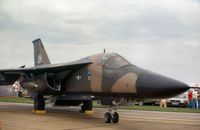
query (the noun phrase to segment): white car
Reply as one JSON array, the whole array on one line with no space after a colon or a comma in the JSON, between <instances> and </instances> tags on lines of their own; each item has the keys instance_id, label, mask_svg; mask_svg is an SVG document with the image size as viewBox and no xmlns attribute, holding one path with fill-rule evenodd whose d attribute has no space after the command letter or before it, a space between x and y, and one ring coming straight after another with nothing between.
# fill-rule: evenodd
<instances>
[{"instance_id":1,"label":"white car","mask_svg":"<svg viewBox=\"0 0 200 130\"><path fill-rule=\"evenodd\" d=\"M182 94L172 98L167 99L167 106L178 106L187 107L188 105L189 100L188 99L188 92L186 92Z\"/></svg>"}]
</instances>

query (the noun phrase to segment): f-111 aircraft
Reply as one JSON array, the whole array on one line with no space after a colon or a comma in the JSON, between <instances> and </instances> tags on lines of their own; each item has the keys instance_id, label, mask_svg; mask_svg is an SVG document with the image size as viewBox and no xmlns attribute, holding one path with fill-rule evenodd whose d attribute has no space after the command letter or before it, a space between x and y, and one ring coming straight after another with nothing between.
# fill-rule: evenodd
<instances>
[{"instance_id":1,"label":"f-111 aircraft","mask_svg":"<svg viewBox=\"0 0 200 130\"><path fill-rule=\"evenodd\" d=\"M114 53L104 53L92 55L75 61L65 63L57 64L51 64L43 45L40 39L33 40L34 50L34 57L35 67L23 67L11 69L6 69L0 70L0 85L10 85L17 81L19 82L22 88L28 90L29 94L34 100L34 112L41 111L45 111L45 101L44 96L49 96L53 99L55 105L77 106L82 104L81 108L81 112L86 112L93 109L92 100L95 99L101 100L102 105L115 106L118 101L122 98L129 99L152 98L166 98L174 96L184 92L189 89L189 86L184 83L158 74L141 68L131 63L124 58L118 54ZM118 123L119 119L119 115L117 112L117 110L112 107L105 113L104 118L105 123Z\"/></svg>"}]
</instances>

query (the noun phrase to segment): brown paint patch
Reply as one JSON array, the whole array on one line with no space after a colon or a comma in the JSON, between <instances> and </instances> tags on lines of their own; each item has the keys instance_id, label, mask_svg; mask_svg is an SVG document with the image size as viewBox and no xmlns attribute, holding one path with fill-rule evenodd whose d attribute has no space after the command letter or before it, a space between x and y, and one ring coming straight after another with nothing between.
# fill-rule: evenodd
<instances>
[{"instance_id":1,"label":"brown paint patch","mask_svg":"<svg viewBox=\"0 0 200 130\"><path fill-rule=\"evenodd\" d=\"M88 69L91 73L91 84L90 84L92 92L102 92L102 73L103 69L101 64L100 62L102 55L100 54L96 54L98 55L95 55L91 57L90 56L90 60L94 62L94 63L88 66Z\"/></svg>"},{"instance_id":2,"label":"brown paint patch","mask_svg":"<svg viewBox=\"0 0 200 130\"><path fill-rule=\"evenodd\" d=\"M136 93L136 85L137 75L133 73L127 73L127 74L123 76L119 79L118 79L114 85L112 87L111 92L116 93Z\"/></svg>"}]
</instances>

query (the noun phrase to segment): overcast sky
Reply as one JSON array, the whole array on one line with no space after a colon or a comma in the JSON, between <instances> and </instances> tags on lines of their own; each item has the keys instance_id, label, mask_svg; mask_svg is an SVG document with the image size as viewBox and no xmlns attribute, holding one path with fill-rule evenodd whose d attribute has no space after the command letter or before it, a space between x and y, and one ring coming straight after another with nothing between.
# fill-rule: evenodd
<instances>
[{"instance_id":1,"label":"overcast sky","mask_svg":"<svg viewBox=\"0 0 200 130\"><path fill-rule=\"evenodd\" d=\"M129 0L51 0L0 0L0 68L18 67L22 65L33 66L33 54L32 39L41 38L52 63L66 62L78 59L93 54L103 52L103 48L106 48L107 52L114 52L118 53L134 64L136 65L179 80L187 83L196 82L200 82L200 0L140 0L137 1Z\"/></svg>"}]
</instances>

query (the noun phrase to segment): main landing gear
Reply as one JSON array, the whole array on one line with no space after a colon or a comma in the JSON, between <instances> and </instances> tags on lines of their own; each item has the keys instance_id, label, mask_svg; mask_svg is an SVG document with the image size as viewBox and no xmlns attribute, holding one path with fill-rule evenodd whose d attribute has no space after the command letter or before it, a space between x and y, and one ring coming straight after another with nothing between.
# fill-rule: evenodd
<instances>
[{"instance_id":1,"label":"main landing gear","mask_svg":"<svg viewBox=\"0 0 200 130\"><path fill-rule=\"evenodd\" d=\"M92 107L93 108L92 100L86 100L84 101L83 102L83 106L82 104L80 112L83 113L93 113Z\"/></svg>"},{"instance_id":2,"label":"main landing gear","mask_svg":"<svg viewBox=\"0 0 200 130\"><path fill-rule=\"evenodd\" d=\"M34 99L34 110L33 108L32 112L40 114L46 113L45 108L45 100L43 96L39 94L35 96Z\"/></svg>"},{"instance_id":3,"label":"main landing gear","mask_svg":"<svg viewBox=\"0 0 200 130\"><path fill-rule=\"evenodd\" d=\"M104 118L105 123L112 123L110 122L114 123L118 123L119 121L119 114L117 113L117 109L112 106L107 110L109 111L105 113Z\"/></svg>"}]
</instances>

